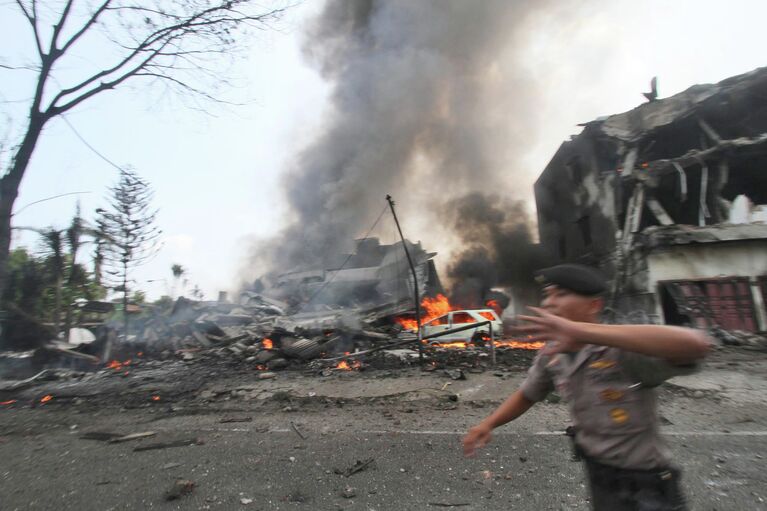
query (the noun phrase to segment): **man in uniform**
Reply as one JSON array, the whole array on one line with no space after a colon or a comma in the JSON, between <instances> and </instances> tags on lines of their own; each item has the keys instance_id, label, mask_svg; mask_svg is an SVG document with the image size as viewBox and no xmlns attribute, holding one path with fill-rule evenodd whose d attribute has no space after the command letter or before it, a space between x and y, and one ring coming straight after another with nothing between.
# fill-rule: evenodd
<instances>
[{"instance_id":1,"label":"man in uniform","mask_svg":"<svg viewBox=\"0 0 767 511\"><path fill-rule=\"evenodd\" d=\"M569 404L573 425L569 430L578 456L584 460L589 478L593 510L600 511L683 511L687 508L679 484L680 472L671 465L668 449L660 436L654 388L672 376L694 372L709 349L711 341L704 333L687 328L652 325L600 325L599 319L604 303L602 296L607 287L605 278L594 269L583 265L565 264L539 271L536 278L544 286L541 308L529 308L537 315L519 316L526 326L516 326L515 331L532 341L545 340L546 344L536 357L522 386L489 416L468 431L463 440L464 453L469 456L490 441L492 430L519 417L555 389Z\"/></svg>"}]
</instances>

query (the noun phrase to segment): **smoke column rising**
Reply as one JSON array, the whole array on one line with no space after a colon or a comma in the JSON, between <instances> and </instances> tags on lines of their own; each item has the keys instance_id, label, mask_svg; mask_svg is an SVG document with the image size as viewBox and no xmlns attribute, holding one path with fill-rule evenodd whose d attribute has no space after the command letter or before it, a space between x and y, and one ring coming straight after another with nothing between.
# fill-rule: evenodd
<instances>
[{"instance_id":1,"label":"smoke column rising","mask_svg":"<svg viewBox=\"0 0 767 511\"><path fill-rule=\"evenodd\" d=\"M349 249L352 239L363 234L380 212L387 192L396 197L407 226L438 225L430 233L413 227L407 236L423 240L427 249L455 253L471 235L460 228L460 216L447 226L442 217L453 205L468 215L479 202L484 210L505 207L501 196L532 200L531 177L519 168L518 156L530 146L530 123L539 94L522 65L516 65L530 30L530 16L550 2L526 0L484 0L480 3L461 0L330 0L305 32L304 55L332 86L331 106L319 134L297 156L284 181L286 197L294 219L276 238L260 244L253 252L253 264L265 270L286 271L299 265L320 265L327 255ZM510 253L495 247L481 247L476 243L451 265L450 275L460 279L463 269L473 265L472 253L493 263ZM528 223L525 216L518 239L529 243ZM503 216L504 228L508 232L512 216ZM476 226L483 215L479 212L470 223ZM482 197L479 191L500 192ZM489 280L503 280L503 274ZM498 221L490 215L486 222Z\"/></svg>"}]
</instances>

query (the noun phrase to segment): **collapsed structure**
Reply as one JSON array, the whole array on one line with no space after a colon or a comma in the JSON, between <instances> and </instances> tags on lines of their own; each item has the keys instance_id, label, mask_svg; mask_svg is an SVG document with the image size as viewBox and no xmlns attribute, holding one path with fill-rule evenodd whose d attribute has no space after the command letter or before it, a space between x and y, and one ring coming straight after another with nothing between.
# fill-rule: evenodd
<instances>
[{"instance_id":1,"label":"collapsed structure","mask_svg":"<svg viewBox=\"0 0 767 511\"><path fill-rule=\"evenodd\" d=\"M426 252L419 243L413 243L407 240L383 246L377 237L355 239L355 250L349 254L339 253L327 256L322 264L310 267L299 267L270 278L265 285L263 278L243 294L246 298L279 300L285 303L294 319L307 321L318 317L338 315L343 308L345 315L355 314L383 318L411 311L415 308L412 275L405 253L404 242L413 260L419 287L419 300L426 296L432 297L444 292L433 261L436 252Z\"/></svg>"},{"instance_id":2,"label":"collapsed structure","mask_svg":"<svg viewBox=\"0 0 767 511\"><path fill-rule=\"evenodd\" d=\"M557 261L579 261L599 266L613 279L612 308L624 314L639 314L643 320L754 332L767 330L767 164L767 67L712 84L696 85L670 98L650 101L630 111L586 123L582 132L562 144L535 184L540 240L544 249Z\"/></svg>"}]
</instances>

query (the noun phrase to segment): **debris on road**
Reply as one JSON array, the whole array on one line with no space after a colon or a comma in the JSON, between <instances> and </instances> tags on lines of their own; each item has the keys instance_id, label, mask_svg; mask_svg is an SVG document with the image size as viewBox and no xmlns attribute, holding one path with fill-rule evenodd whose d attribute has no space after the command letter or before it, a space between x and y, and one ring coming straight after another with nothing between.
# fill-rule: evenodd
<instances>
[{"instance_id":1,"label":"debris on road","mask_svg":"<svg viewBox=\"0 0 767 511\"><path fill-rule=\"evenodd\" d=\"M357 460L354 465L346 469L335 469L335 473L340 475L344 475L345 477L349 477L354 474L365 470L374 462L375 458L369 458L365 460Z\"/></svg>"},{"instance_id":2,"label":"debris on road","mask_svg":"<svg viewBox=\"0 0 767 511\"><path fill-rule=\"evenodd\" d=\"M291 420L290 425L293 430L302 440L306 440L306 436L299 430L295 424L294 424Z\"/></svg>"},{"instance_id":3,"label":"debris on road","mask_svg":"<svg viewBox=\"0 0 767 511\"><path fill-rule=\"evenodd\" d=\"M110 443L120 443L128 441L150 437L156 435L157 432L149 431L147 432L142 432L130 434L114 438L107 441Z\"/></svg>"},{"instance_id":4,"label":"debris on road","mask_svg":"<svg viewBox=\"0 0 767 511\"><path fill-rule=\"evenodd\" d=\"M237 423L252 422L252 417L225 417L221 419L220 419L219 423Z\"/></svg>"},{"instance_id":5,"label":"debris on road","mask_svg":"<svg viewBox=\"0 0 767 511\"><path fill-rule=\"evenodd\" d=\"M164 496L165 500L168 501L176 500L184 496L189 494L193 491L195 487L195 483L193 481L182 479L177 479L173 484L165 493Z\"/></svg>"},{"instance_id":6,"label":"debris on road","mask_svg":"<svg viewBox=\"0 0 767 511\"><path fill-rule=\"evenodd\" d=\"M167 442L161 442L144 445L139 446L133 449L136 452L169 448L178 447L182 447L194 445L203 445L204 441L200 438L196 437L195 438L183 439Z\"/></svg>"}]
</instances>

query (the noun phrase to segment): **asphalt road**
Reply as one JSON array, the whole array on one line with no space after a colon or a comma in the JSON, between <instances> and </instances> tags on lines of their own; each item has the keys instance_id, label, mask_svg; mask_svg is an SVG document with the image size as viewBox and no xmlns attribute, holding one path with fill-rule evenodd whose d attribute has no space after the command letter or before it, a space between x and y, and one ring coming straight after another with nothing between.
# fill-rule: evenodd
<instances>
[{"instance_id":1,"label":"asphalt road","mask_svg":"<svg viewBox=\"0 0 767 511\"><path fill-rule=\"evenodd\" d=\"M248 368L218 370L207 365L157 362L131 368L130 374L108 370L83 377L49 381L0 397L19 401L9 406L0 405L0 510L228 510L476 510L577 511L590 509L581 464L571 461L567 440L560 432L569 419L566 405L555 398L537 405L523 417L497 431L495 441L475 458L465 459L459 441L465 430L485 416L524 379L524 367L468 372L458 381L444 371L422 372L418 368L337 373L322 378L311 372L282 372L269 379ZM691 509L710 511L767 511L767 357L756 352L723 351L715 353L702 373L665 383L659 393L662 428L682 469ZM81 438L87 433L132 433L152 431L152 437L118 443ZM178 479L191 481L195 487L175 500L166 501L166 493ZM133 450L160 442L199 440L199 444L142 451ZM342 472L373 459L363 470L348 476ZM55 397L42 406L38 401L47 393Z\"/></svg>"},{"instance_id":2,"label":"asphalt road","mask_svg":"<svg viewBox=\"0 0 767 511\"><path fill-rule=\"evenodd\" d=\"M144 417L139 425L131 412L88 416L89 431L157 431L156 437L116 444L80 438L83 429L57 421L74 417L34 410L18 420L19 430L7 431L0 444L0 510L87 510L148 509L373 510L588 510L587 494L580 464L569 460L567 439L553 432L499 432L494 443L473 460L461 457L459 431L404 430L390 424L352 433L358 409L349 409L340 415L340 421L348 421L345 430L331 432L316 426L268 428L264 417L253 417L251 422L220 423L220 416L175 417L171 419ZM766 432L704 432L674 433L669 437L677 459L685 468L686 487L694 510L767 510L764 463L767 452ZM132 449L164 439L201 438L205 444L137 452ZM192 492L173 501L166 501L164 495L178 478L195 482ZM366 469L349 476L338 473L372 458Z\"/></svg>"}]
</instances>

